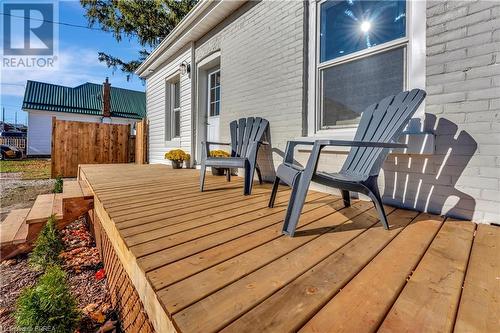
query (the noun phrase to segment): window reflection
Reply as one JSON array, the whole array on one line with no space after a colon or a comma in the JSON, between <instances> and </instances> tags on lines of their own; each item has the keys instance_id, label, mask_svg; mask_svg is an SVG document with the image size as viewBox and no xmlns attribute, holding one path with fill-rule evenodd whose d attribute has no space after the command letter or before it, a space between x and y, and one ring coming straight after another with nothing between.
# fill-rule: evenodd
<instances>
[{"instance_id":1,"label":"window reflection","mask_svg":"<svg viewBox=\"0 0 500 333\"><path fill-rule=\"evenodd\" d=\"M349 0L347 1L326 1L321 5L320 20L320 61L323 62L358 51L378 45L399 38L404 37L406 33L406 1L363 1Z\"/></svg>"}]
</instances>

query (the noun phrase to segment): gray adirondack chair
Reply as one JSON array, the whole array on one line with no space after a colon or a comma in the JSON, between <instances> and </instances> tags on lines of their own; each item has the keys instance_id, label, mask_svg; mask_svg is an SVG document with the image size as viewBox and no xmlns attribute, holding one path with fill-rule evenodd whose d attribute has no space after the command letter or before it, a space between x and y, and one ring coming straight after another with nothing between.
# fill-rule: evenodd
<instances>
[{"instance_id":1,"label":"gray adirondack chair","mask_svg":"<svg viewBox=\"0 0 500 333\"><path fill-rule=\"evenodd\" d=\"M231 143L209 142L203 142L202 146L203 150L201 162L200 179L200 191L204 190L205 175L207 166L227 169L227 180L230 181L231 168L245 168L244 187L244 195L250 195L251 193L255 170L259 179L259 183L262 184L262 178L260 169L257 163L257 154L260 146L269 144L263 140L266 134L269 125L268 121L259 117L248 117L230 122L230 129ZM231 145L231 157L227 158L220 158L210 157L210 145Z\"/></svg>"},{"instance_id":2,"label":"gray adirondack chair","mask_svg":"<svg viewBox=\"0 0 500 333\"><path fill-rule=\"evenodd\" d=\"M358 128L353 141L329 140L303 141L288 141L284 161L278 168L269 203L269 207L273 207L280 180L292 187L292 191L283 227L283 233L293 237L302 210L310 182L313 181L334 188L340 189L345 207L350 206L350 191L368 195L373 201L385 229L389 227L377 184L377 180L381 167L391 148L407 148L404 144L395 143L411 118L425 97L425 91L418 89L402 92L394 96L387 97L379 102L368 107L362 114ZM352 147L342 168L338 173L318 172L317 167L321 151L325 146L347 146ZM296 145L312 145L312 151L305 168L294 165L293 152Z\"/></svg>"}]
</instances>

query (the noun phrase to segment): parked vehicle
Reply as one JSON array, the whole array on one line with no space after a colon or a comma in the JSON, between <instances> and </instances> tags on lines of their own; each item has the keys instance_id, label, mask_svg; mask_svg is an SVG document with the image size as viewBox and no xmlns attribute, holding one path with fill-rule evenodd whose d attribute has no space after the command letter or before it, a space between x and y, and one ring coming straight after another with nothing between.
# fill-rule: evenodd
<instances>
[{"instance_id":1,"label":"parked vehicle","mask_svg":"<svg viewBox=\"0 0 500 333\"><path fill-rule=\"evenodd\" d=\"M2 131L4 132L0 132L0 137L4 137L19 138L24 138L26 137L26 133L25 132L15 131Z\"/></svg>"},{"instance_id":2,"label":"parked vehicle","mask_svg":"<svg viewBox=\"0 0 500 333\"><path fill-rule=\"evenodd\" d=\"M5 145L0 145L0 149L1 157L0 157L2 160L7 159L19 159L23 157L22 151L17 148L17 147Z\"/></svg>"}]
</instances>

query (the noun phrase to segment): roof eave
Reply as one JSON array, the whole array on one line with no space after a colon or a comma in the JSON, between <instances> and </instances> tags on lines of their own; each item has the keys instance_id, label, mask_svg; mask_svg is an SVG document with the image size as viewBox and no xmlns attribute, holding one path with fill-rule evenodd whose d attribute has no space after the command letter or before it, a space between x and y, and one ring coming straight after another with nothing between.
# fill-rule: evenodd
<instances>
[{"instance_id":1,"label":"roof eave","mask_svg":"<svg viewBox=\"0 0 500 333\"><path fill-rule=\"evenodd\" d=\"M142 78L142 74L147 70L148 70L153 61L181 34L186 30L186 28L200 16L205 8L213 2L213 0L202 0L195 5L190 11L179 23L168 35L160 44L141 64L136 70L135 73Z\"/></svg>"},{"instance_id":2,"label":"roof eave","mask_svg":"<svg viewBox=\"0 0 500 333\"><path fill-rule=\"evenodd\" d=\"M172 48L170 53L174 53L190 42L196 41L200 37L208 32L215 27L215 25L221 22L235 10L245 3L247 0L232 1L230 0L201 0L176 27L145 60L137 69L135 72L139 77L146 78L160 64L169 57L164 52ZM194 35L188 33L195 28L200 28L196 26L205 19L211 16L217 17L216 24L209 25L200 30ZM211 4L216 4L207 13L206 10Z\"/></svg>"}]
</instances>

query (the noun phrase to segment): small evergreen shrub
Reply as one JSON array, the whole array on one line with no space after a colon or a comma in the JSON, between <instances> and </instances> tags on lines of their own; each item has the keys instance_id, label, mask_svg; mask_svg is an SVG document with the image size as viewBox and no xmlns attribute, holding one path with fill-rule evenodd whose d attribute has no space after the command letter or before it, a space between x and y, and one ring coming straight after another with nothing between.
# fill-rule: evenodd
<instances>
[{"instance_id":1,"label":"small evergreen shrub","mask_svg":"<svg viewBox=\"0 0 500 333\"><path fill-rule=\"evenodd\" d=\"M41 331L60 332L72 332L76 329L80 319L80 313L77 308L77 303L75 298L71 295L66 278L66 273L57 265L48 268L33 287L24 289L21 293L17 301L15 315L16 324L22 331L37 332Z\"/></svg>"},{"instance_id":2,"label":"small evergreen shrub","mask_svg":"<svg viewBox=\"0 0 500 333\"><path fill-rule=\"evenodd\" d=\"M32 266L37 269L44 269L60 262L59 255L63 249L63 244L59 232L57 228L55 215L51 215L35 241L35 246L30 256L29 261Z\"/></svg>"},{"instance_id":3,"label":"small evergreen shrub","mask_svg":"<svg viewBox=\"0 0 500 333\"><path fill-rule=\"evenodd\" d=\"M59 176L57 176L55 181L54 188L53 192L56 193L62 193L63 191L63 179Z\"/></svg>"}]
</instances>

